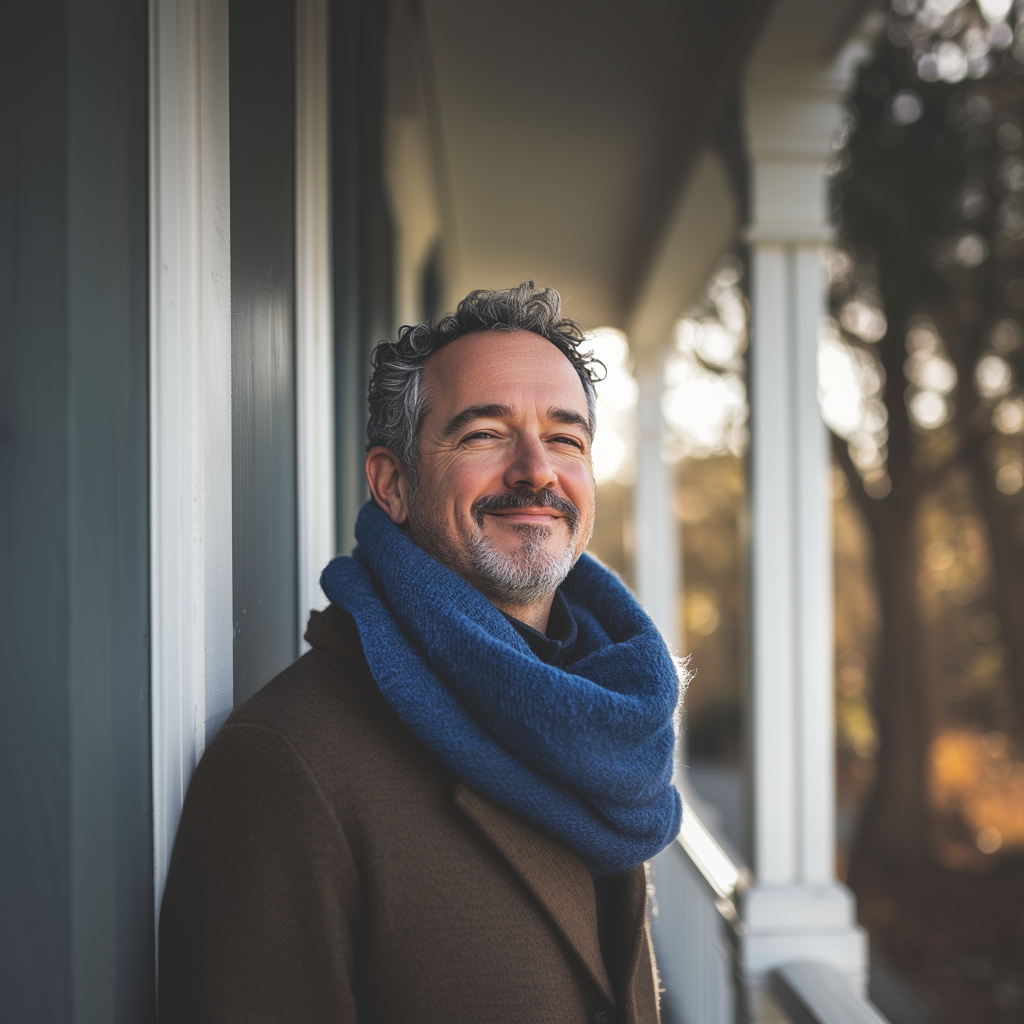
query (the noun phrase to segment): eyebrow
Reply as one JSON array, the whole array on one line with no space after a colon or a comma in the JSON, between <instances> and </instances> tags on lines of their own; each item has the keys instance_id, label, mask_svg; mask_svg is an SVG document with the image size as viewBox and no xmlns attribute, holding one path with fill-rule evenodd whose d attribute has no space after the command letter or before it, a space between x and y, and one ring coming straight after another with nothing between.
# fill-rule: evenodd
<instances>
[{"instance_id":1,"label":"eyebrow","mask_svg":"<svg viewBox=\"0 0 1024 1024\"><path fill-rule=\"evenodd\" d=\"M498 404L485 405L471 406L454 415L445 426L441 436L448 439L473 420L485 418L498 419L511 417L511 410L509 406Z\"/></svg>"},{"instance_id":2,"label":"eyebrow","mask_svg":"<svg viewBox=\"0 0 1024 1024\"><path fill-rule=\"evenodd\" d=\"M455 415L448 421L442 432L443 438L449 438L475 419L496 419L511 418L512 412L509 406L500 404L470 406ZM551 408L546 413L551 420L564 425L581 427L587 434L588 438L592 440L593 434L588 420L574 410L558 408Z\"/></svg>"},{"instance_id":3,"label":"eyebrow","mask_svg":"<svg viewBox=\"0 0 1024 1024\"><path fill-rule=\"evenodd\" d=\"M554 408L548 409L548 417L556 422L560 423L567 426L579 426L586 432L589 439L593 440L593 432L589 421L577 412L573 410Z\"/></svg>"}]
</instances>

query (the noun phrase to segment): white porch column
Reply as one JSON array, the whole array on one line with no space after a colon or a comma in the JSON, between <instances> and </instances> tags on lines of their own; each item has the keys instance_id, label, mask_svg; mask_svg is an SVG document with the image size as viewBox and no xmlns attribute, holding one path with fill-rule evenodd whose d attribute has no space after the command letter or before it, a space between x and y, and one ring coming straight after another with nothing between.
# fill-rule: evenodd
<instances>
[{"instance_id":1,"label":"white porch column","mask_svg":"<svg viewBox=\"0 0 1024 1024\"><path fill-rule=\"evenodd\" d=\"M752 157L753 221L749 236L752 260L751 383L751 597L752 643L751 744L753 865L756 883L743 900L738 942L740 966L757 1020L758 994L769 971L787 962L805 958L832 963L862 988L866 977L866 939L855 923L852 894L835 880L835 791L833 689L832 557L828 440L818 407L816 360L819 325L825 311L826 285L817 250L830 236L823 166L828 158L850 76L841 69L754 66L747 84L748 138Z\"/></svg>"},{"instance_id":2,"label":"white porch column","mask_svg":"<svg viewBox=\"0 0 1024 1024\"><path fill-rule=\"evenodd\" d=\"M664 352L657 350L653 352L641 351L635 371L638 383L638 427L636 481L634 487L634 558L636 591L638 599L664 636L670 651L678 654L681 640L677 604L681 588L681 567L677 524L673 506L673 470L662 457L665 435L665 424L662 408L664 389Z\"/></svg>"}]
</instances>

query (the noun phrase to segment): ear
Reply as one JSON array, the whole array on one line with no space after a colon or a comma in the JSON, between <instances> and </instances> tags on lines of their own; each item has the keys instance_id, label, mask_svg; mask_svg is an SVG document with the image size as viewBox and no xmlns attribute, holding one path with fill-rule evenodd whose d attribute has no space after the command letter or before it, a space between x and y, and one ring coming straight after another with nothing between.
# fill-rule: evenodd
<instances>
[{"instance_id":1,"label":"ear","mask_svg":"<svg viewBox=\"0 0 1024 1024\"><path fill-rule=\"evenodd\" d=\"M366 476L371 493L376 502L396 525L401 525L409 519L409 503L410 483L408 473L401 461L391 450L381 446L375 446L367 454L364 466Z\"/></svg>"}]
</instances>

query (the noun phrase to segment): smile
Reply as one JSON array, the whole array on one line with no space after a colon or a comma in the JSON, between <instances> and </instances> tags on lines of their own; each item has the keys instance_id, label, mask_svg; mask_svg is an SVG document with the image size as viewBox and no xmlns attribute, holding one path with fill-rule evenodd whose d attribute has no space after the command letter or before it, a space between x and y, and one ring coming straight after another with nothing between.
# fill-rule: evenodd
<instances>
[{"instance_id":1,"label":"smile","mask_svg":"<svg viewBox=\"0 0 1024 1024\"><path fill-rule=\"evenodd\" d=\"M536 492L522 488L499 494L482 496L472 503L470 512L479 529L484 526L484 515L503 516L507 525L536 526L548 526L557 520L564 520L571 536L575 537L579 522L579 510L570 500L544 488Z\"/></svg>"},{"instance_id":2,"label":"smile","mask_svg":"<svg viewBox=\"0 0 1024 1024\"><path fill-rule=\"evenodd\" d=\"M546 508L529 508L525 509L514 509L486 512L485 515L500 517L515 522L526 522L542 520L551 521L562 519L563 515Z\"/></svg>"}]
</instances>

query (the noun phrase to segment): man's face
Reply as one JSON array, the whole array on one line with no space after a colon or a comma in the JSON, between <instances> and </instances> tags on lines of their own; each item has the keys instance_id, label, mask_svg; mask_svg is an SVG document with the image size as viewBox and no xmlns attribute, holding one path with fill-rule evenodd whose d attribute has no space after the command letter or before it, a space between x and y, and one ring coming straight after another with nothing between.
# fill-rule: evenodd
<instances>
[{"instance_id":1,"label":"man's face","mask_svg":"<svg viewBox=\"0 0 1024 1024\"><path fill-rule=\"evenodd\" d=\"M466 335L437 352L425 364L422 380L428 410L420 429L417 483L410 500L409 528L414 541L499 603L526 606L552 594L590 539L594 523L595 495L586 396L579 377L568 359L550 342L531 332L495 332Z\"/></svg>"}]
</instances>

